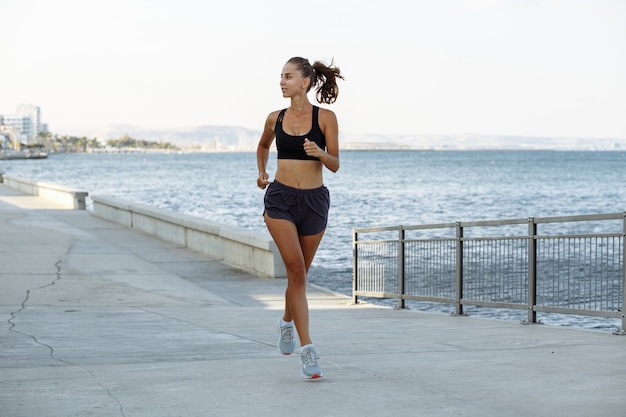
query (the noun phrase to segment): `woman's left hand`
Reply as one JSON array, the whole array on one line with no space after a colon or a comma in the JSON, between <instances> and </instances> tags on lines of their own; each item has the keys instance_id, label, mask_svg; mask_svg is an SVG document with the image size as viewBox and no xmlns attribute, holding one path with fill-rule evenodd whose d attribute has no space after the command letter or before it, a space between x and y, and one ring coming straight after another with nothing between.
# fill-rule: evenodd
<instances>
[{"instance_id":1,"label":"woman's left hand","mask_svg":"<svg viewBox=\"0 0 626 417\"><path fill-rule=\"evenodd\" d=\"M309 140L305 138L304 143L304 147L305 153L309 156L320 158L325 152L325 151L320 148L317 144L317 143L310 141Z\"/></svg>"}]
</instances>

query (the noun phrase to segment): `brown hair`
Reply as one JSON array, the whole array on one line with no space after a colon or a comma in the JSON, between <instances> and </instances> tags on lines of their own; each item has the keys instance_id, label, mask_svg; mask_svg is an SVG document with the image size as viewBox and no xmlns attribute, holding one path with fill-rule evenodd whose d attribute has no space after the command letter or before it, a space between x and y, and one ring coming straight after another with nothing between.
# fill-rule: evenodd
<instances>
[{"instance_id":1,"label":"brown hair","mask_svg":"<svg viewBox=\"0 0 626 417\"><path fill-rule=\"evenodd\" d=\"M299 57L293 57L286 62L296 65L303 77L311 79L307 92L313 87L316 86L316 100L320 103L332 104L337 100L338 94L338 90L337 79L345 79L340 74L340 69L333 65L332 60L330 66L320 61L315 61L312 66L307 59Z\"/></svg>"}]
</instances>

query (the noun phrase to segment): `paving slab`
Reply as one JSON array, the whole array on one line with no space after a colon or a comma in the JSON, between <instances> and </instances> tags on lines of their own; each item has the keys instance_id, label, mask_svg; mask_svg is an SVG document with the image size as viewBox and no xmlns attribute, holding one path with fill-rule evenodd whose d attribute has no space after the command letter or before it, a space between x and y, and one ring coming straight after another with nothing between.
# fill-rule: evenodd
<instances>
[{"instance_id":1,"label":"paving slab","mask_svg":"<svg viewBox=\"0 0 626 417\"><path fill-rule=\"evenodd\" d=\"M282 309L285 279L261 279L186 249L97 218L88 211L66 210L40 198L21 194L0 184L0 417L122 416L126 417L195 416L427 416L626 416L625 374L626 338L609 333L394 309L367 304L351 305L349 298L313 286L309 288L312 333L325 377L313 381L300 378L298 355L282 356L276 351L276 322Z\"/></svg>"}]
</instances>

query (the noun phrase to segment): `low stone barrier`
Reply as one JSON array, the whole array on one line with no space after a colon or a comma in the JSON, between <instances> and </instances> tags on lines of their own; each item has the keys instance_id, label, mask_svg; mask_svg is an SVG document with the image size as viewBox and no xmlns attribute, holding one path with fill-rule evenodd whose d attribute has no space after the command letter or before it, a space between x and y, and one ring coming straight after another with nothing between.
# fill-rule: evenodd
<instances>
[{"instance_id":1,"label":"low stone barrier","mask_svg":"<svg viewBox=\"0 0 626 417\"><path fill-rule=\"evenodd\" d=\"M247 271L259 276L274 278L286 277L286 272L277 248L269 235L190 216L141 204L132 203L116 198L97 196L92 196L93 212L96 216L130 228L136 229L159 238L170 243L191 249L230 265Z\"/></svg>"},{"instance_id":2,"label":"low stone barrier","mask_svg":"<svg viewBox=\"0 0 626 417\"><path fill-rule=\"evenodd\" d=\"M41 197L45 199L53 201L63 206L71 209L82 210L86 210L86 200L88 193L84 191L51 183L43 182L35 182L4 174L0 174L0 182L9 187L20 191L27 194Z\"/></svg>"}]
</instances>

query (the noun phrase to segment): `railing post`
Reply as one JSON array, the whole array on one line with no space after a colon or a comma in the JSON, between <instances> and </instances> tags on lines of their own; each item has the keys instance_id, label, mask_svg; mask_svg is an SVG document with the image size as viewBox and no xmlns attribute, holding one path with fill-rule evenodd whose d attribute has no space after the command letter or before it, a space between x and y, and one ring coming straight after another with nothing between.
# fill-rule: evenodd
<instances>
[{"instance_id":1,"label":"railing post","mask_svg":"<svg viewBox=\"0 0 626 417\"><path fill-rule=\"evenodd\" d=\"M352 297L351 304L358 304L358 296L355 294L358 290L358 247L357 243L358 239L358 234L354 228L353 230L353 240L352 244L353 250L353 266L352 289L353 289L352 293Z\"/></svg>"},{"instance_id":2,"label":"railing post","mask_svg":"<svg viewBox=\"0 0 626 417\"><path fill-rule=\"evenodd\" d=\"M528 292L527 296L528 308L528 323L537 323L537 314L534 308L536 305L537 286L536 282L537 278L537 241L536 237L537 233L537 225L532 217L528 219Z\"/></svg>"},{"instance_id":3,"label":"railing post","mask_svg":"<svg viewBox=\"0 0 626 417\"><path fill-rule=\"evenodd\" d=\"M622 249L622 288L623 292L622 297L622 326L620 334L626 334L626 315L624 312L625 309L624 306L626 302L626 211L623 214L623 224Z\"/></svg>"},{"instance_id":4,"label":"railing post","mask_svg":"<svg viewBox=\"0 0 626 417\"><path fill-rule=\"evenodd\" d=\"M456 239L457 243L456 250L456 298L455 315L463 315L463 306L461 302L463 298L463 288L464 284L463 275L463 228L460 222L456 222Z\"/></svg>"},{"instance_id":5,"label":"railing post","mask_svg":"<svg viewBox=\"0 0 626 417\"><path fill-rule=\"evenodd\" d=\"M405 231L403 227L401 227L399 233L399 245L398 268L398 290L400 297L398 301L398 309L405 309L405 297L404 299L405 291Z\"/></svg>"}]
</instances>

